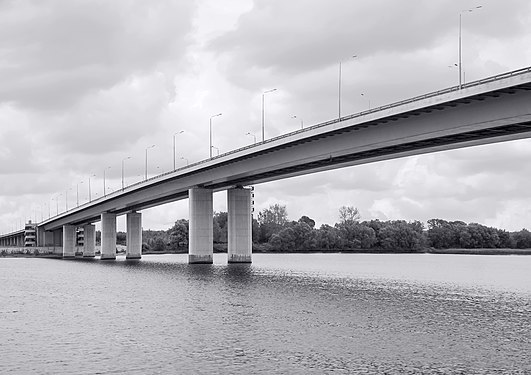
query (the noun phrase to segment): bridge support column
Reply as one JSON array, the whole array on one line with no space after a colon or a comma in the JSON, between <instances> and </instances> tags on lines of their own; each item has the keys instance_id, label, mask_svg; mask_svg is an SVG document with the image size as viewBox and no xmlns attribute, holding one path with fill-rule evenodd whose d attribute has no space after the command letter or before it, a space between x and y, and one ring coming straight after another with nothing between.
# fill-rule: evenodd
<instances>
[{"instance_id":1,"label":"bridge support column","mask_svg":"<svg viewBox=\"0 0 531 375\"><path fill-rule=\"evenodd\" d=\"M101 213L101 260L116 260L116 215L111 213Z\"/></svg>"},{"instance_id":2,"label":"bridge support column","mask_svg":"<svg viewBox=\"0 0 531 375\"><path fill-rule=\"evenodd\" d=\"M227 191L228 206L228 263L251 263L252 243L251 189L236 188Z\"/></svg>"},{"instance_id":3,"label":"bridge support column","mask_svg":"<svg viewBox=\"0 0 531 375\"><path fill-rule=\"evenodd\" d=\"M95 225L89 224L83 226L84 233L83 250L83 257L95 257L95 244L96 238Z\"/></svg>"},{"instance_id":4,"label":"bridge support column","mask_svg":"<svg viewBox=\"0 0 531 375\"><path fill-rule=\"evenodd\" d=\"M202 263L213 264L213 193L211 189L197 188L193 188L189 190L189 216L190 220L189 225L189 264Z\"/></svg>"},{"instance_id":5,"label":"bridge support column","mask_svg":"<svg viewBox=\"0 0 531 375\"><path fill-rule=\"evenodd\" d=\"M75 251L76 237L75 226L71 225L63 225L63 258L75 258Z\"/></svg>"},{"instance_id":6,"label":"bridge support column","mask_svg":"<svg viewBox=\"0 0 531 375\"><path fill-rule=\"evenodd\" d=\"M132 212L126 215L126 259L140 259L142 252L142 213Z\"/></svg>"}]
</instances>

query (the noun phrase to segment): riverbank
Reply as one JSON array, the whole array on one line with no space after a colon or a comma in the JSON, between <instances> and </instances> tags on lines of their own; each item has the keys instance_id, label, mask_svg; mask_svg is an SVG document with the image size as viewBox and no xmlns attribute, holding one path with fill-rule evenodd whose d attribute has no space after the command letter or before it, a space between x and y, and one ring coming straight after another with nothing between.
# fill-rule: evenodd
<instances>
[{"instance_id":1,"label":"riverbank","mask_svg":"<svg viewBox=\"0 0 531 375\"><path fill-rule=\"evenodd\" d=\"M531 255L531 249L488 249L484 248L480 249L466 249L455 248L451 249L430 249L425 252L432 254L453 254L474 255Z\"/></svg>"},{"instance_id":2,"label":"riverbank","mask_svg":"<svg viewBox=\"0 0 531 375\"><path fill-rule=\"evenodd\" d=\"M350 254L413 254L417 253L438 254L469 255L531 255L531 249L494 249L490 248L472 249L462 249L458 248L446 249L437 249L431 248L418 251L404 251L400 250L394 251L382 251L371 249L328 250L324 249L320 250L298 251L274 251L266 250L262 247L256 248L253 247L253 253L270 254L278 254L282 253L291 254L337 254L341 253ZM50 252L18 248L14 249L1 249L0 257L6 257L31 258L35 257L42 258L62 258L62 255L49 251ZM178 250L154 251L143 251L142 255L188 254L188 249L176 249ZM227 253L226 247L216 246L213 253ZM125 255L125 247L117 252L117 256L121 255Z\"/></svg>"}]
</instances>

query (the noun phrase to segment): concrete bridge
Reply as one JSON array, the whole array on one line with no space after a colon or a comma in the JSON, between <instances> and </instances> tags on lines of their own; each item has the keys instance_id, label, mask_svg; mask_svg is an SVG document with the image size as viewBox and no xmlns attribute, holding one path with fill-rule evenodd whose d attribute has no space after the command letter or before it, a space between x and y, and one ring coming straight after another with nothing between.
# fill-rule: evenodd
<instances>
[{"instance_id":1,"label":"concrete bridge","mask_svg":"<svg viewBox=\"0 0 531 375\"><path fill-rule=\"evenodd\" d=\"M407 156L531 137L531 71L530 67L424 95L312 126L214 157L143 181L52 217L36 225L36 245L60 247L64 258L74 257L76 227L84 228L83 256L94 257L95 237L94 222L101 221L101 259L115 259L116 237L116 216L126 214L127 247L126 258L140 259L142 239L141 210L170 202L188 198L190 214L189 243L189 263L211 263L213 256L213 214L212 195L214 191L228 190L228 262L251 262L251 190L247 186L295 176ZM1 246L20 236L20 231L0 237Z\"/></svg>"}]
</instances>

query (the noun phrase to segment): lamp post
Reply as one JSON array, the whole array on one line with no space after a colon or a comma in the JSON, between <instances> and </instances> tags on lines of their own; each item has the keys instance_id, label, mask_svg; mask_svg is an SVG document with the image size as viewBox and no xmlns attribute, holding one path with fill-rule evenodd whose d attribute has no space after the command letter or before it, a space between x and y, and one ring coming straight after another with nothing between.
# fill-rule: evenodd
<instances>
[{"instance_id":1,"label":"lamp post","mask_svg":"<svg viewBox=\"0 0 531 375\"><path fill-rule=\"evenodd\" d=\"M300 119L301 128L302 130L304 125L303 124L303 119ZM298 116L294 115L290 118L297 119L297 117Z\"/></svg>"},{"instance_id":2,"label":"lamp post","mask_svg":"<svg viewBox=\"0 0 531 375\"><path fill-rule=\"evenodd\" d=\"M106 170L111 169L111 167L109 166L105 168L104 167L103 174L103 196L107 195L106 194Z\"/></svg>"},{"instance_id":3,"label":"lamp post","mask_svg":"<svg viewBox=\"0 0 531 375\"><path fill-rule=\"evenodd\" d=\"M211 116L209 122L209 146L210 158L212 158L212 122L212 118L223 115L221 114L223 113L218 113L218 114Z\"/></svg>"},{"instance_id":4,"label":"lamp post","mask_svg":"<svg viewBox=\"0 0 531 375\"><path fill-rule=\"evenodd\" d=\"M153 144L145 149L145 180L147 180L148 174L148 149L155 147L155 145Z\"/></svg>"},{"instance_id":5,"label":"lamp post","mask_svg":"<svg viewBox=\"0 0 531 375\"><path fill-rule=\"evenodd\" d=\"M256 143L256 136L253 134L249 132L248 132L244 135L248 135L253 137L254 143L255 145Z\"/></svg>"},{"instance_id":6,"label":"lamp post","mask_svg":"<svg viewBox=\"0 0 531 375\"><path fill-rule=\"evenodd\" d=\"M264 100L265 94L273 92L277 90L276 88L265 91L265 92L262 93L262 134L262 143L265 139L265 115L264 104Z\"/></svg>"},{"instance_id":7,"label":"lamp post","mask_svg":"<svg viewBox=\"0 0 531 375\"><path fill-rule=\"evenodd\" d=\"M364 93L359 94L364 97L368 100L368 108L370 111L371 107L371 103L370 98L366 97Z\"/></svg>"},{"instance_id":8,"label":"lamp post","mask_svg":"<svg viewBox=\"0 0 531 375\"><path fill-rule=\"evenodd\" d=\"M338 118L341 118L341 96L342 72L342 61L340 61L339 64L338 84ZM351 57L352 59L357 58L357 55L354 55Z\"/></svg>"},{"instance_id":9,"label":"lamp post","mask_svg":"<svg viewBox=\"0 0 531 375\"><path fill-rule=\"evenodd\" d=\"M122 187L122 191L124 188L124 161L130 159L131 159L130 155L129 157L127 157L123 159L122 158L121 169L121 177Z\"/></svg>"},{"instance_id":10,"label":"lamp post","mask_svg":"<svg viewBox=\"0 0 531 375\"><path fill-rule=\"evenodd\" d=\"M88 180L88 185L89 199L89 203L91 200L91 177L95 177L97 175L93 174L91 175L89 175Z\"/></svg>"},{"instance_id":11,"label":"lamp post","mask_svg":"<svg viewBox=\"0 0 531 375\"><path fill-rule=\"evenodd\" d=\"M219 148L215 147L216 146L211 146L211 148L216 149L217 153L217 156L219 156Z\"/></svg>"},{"instance_id":12,"label":"lamp post","mask_svg":"<svg viewBox=\"0 0 531 375\"><path fill-rule=\"evenodd\" d=\"M468 12L473 12L474 10L482 8L482 6L476 6L476 7L464 10L462 10L459 14L459 28L458 53L458 57L459 63L458 61L459 81L459 89L463 88L462 87L462 14Z\"/></svg>"},{"instance_id":13,"label":"lamp post","mask_svg":"<svg viewBox=\"0 0 531 375\"><path fill-rule=\"evenodd\" d=\"M175 136L184 132L184 130L182 130L178 132L173 134L173 169L175 172L176 168L176 147Z\"/></svg>"},{"instance_id":14,"label":"lamp post","mask_svg":"<svg viewBox=\"0 0 531 375\"><path fill-rule=\"evenodd\" d=\"M79 184L82 184L83 182L83 181L76 183L76 202L78 208L79 206Z\"/></svg>"}]
</instances>

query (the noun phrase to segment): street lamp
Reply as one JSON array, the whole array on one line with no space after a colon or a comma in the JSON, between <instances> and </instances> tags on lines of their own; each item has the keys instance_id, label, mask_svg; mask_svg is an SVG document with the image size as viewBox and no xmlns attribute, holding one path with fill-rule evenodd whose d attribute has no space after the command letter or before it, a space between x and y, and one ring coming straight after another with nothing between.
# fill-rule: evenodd
<instances>
[{"instance_id":1,"label":"street lamp","mask_svg":"<svg viewBox=\"0 0 531 375\"><path fill-rule=\"evenodd\" d=\"M264 98L265 94L273 92L277 90L276 88L265 91L265 92L262 93L262 134L262 143L265 139L265 119L264 102Z\"/></svg>"},{"instance_id":2,"label":"street lamp","mask_svg":"<svg viewBox=\"0 0 531 375\"><path fill-rule=\"evenodd\" d=\"M89 175L88 180L88 185L89 199L89 203L91 200L91 177L95 177L97 175L93 174L91 175Z\"/></svg>"},{"instance_id":3,"label":"street lamp","mask_svg":"<svg viewBox=\"0 0 531 375\"><path fill-rule=\"evenodd\" d=\"M247 135L252 136L254 140L254 144L256 144L256 136L253 134L249 132L248 132L244 135Z\"/></svg>"},{"instance_id":4,"label":"street lamp","mask_svg":"<svg viewBox=\"0 0 531 375\"><path fill-rule=\"evenodd\" d=\"M370 98L366 97L364 93L359 94L364 97L368 100L368 108L370 111L371 107L371 103Z\"/></svg>"},{"instance_id":5,"label":"street lamp","mask_svg":"<svg viewBox=\"0 0 531 375\"><path fill-rule=\"evenodd\" d=\"M341 118L341 91L342 67L342 61L340 61L339 64L338 86L338 118ZM354 55L351 57L352 59L357 58L357 55Z\"/></svg>"},{"instance_id":6,"label":"street lamp","mask_svg":"<svg viewBox=\"0 0 531 375\"><path fill-rule=\"evenodd\" d=\"M217 153L217 156L219 156L219 148L215 147L216 146L211 146L211 148L216 149Z\"/></svg>"},{"instance_id":7,"label":"street lamp","mask_svg":"<svg viewBox=\"0 0 531 375\"><path fill-rule=\"evenodd\" d=\"M219 113L210 117L209 126L209 143L210 147L209 150L210 154L210 158L212 158L212 122L212 118L223 115L221 114L223 113Z\"/></svg>"},{"instance_id":8,"label":"street lamp","mask_svg":"<svg viewBox=\"0 0 531 375\"><path fill-rule=\"evenodd\" d=\"M109 166L105 168L104 167L103 174L103 196L107 195L106 194L106 170L111 169L111 167Z\"/></svg>"},{"instance_id":9,"label":"street lamp","mask_svg":"<svg viewBox=\"0 0 531 375\"><path fill-rule=\"evenodd\" d=\"M300 119L301 129L303 129L303 119ZM297 117L298 116L294 115L290 118L297 119Z\"/></svg>"},{"instance_id":10,"label":"street lamp","mask_svg":"<svg viewBox=\"0 0 531 375\"><path fill-rule=\"evenodd\" d=\"M79 184L82 184L83 182L83 181L76 183L76 202L78 208L79 206Z\"/></svg>"},{"instance_id":11,"label":"street lamp","mask_svg":"<svg viewBox=\"0 0 531 375\"><path fill-rule=\"evenodd\" d=\"M130 155L129 157L127 157L123 159L122 158L121 169L121 177L122 187L122 191L124 188L124 161L130 159L131 159Z\"/></svg>"},{"instance_id":12,"label":"street lamp","mask_svg":"<svg viewBox=\"0 0 531 375\"><path fill-rule=\"evenodd\" d=\"M175 136L184 132L184 130L182 130L178 132L173 134L173 169L175 172L176 168L176 147Z\"/></svg>"},{"instance_id":13,"label":"street lamp","mask_svg":"<svg viewBox=\"0 0 531 375\"><path fill-rule=\"evenodd\" d=\"M155 147L155 145L153 144L145 149L145 180L147 180L148 174L148 149Z\"/></svg>"},{"instance_id":14,"label":"street lamp","mask_svg":"<svg viewBox=\"0 0 531 375\"><path fill-rule=\"evenodd\" d=\"M464 10L462 10L459 14L459 37L458 46L459 52L458 50L458 55L459 63L458 61L459 73L459 89L463 88L462 87L462 14L468 12L473 12L474 10L482 8L482 6L476 6L476 7Z\"/></svg>"}]
</instances>

